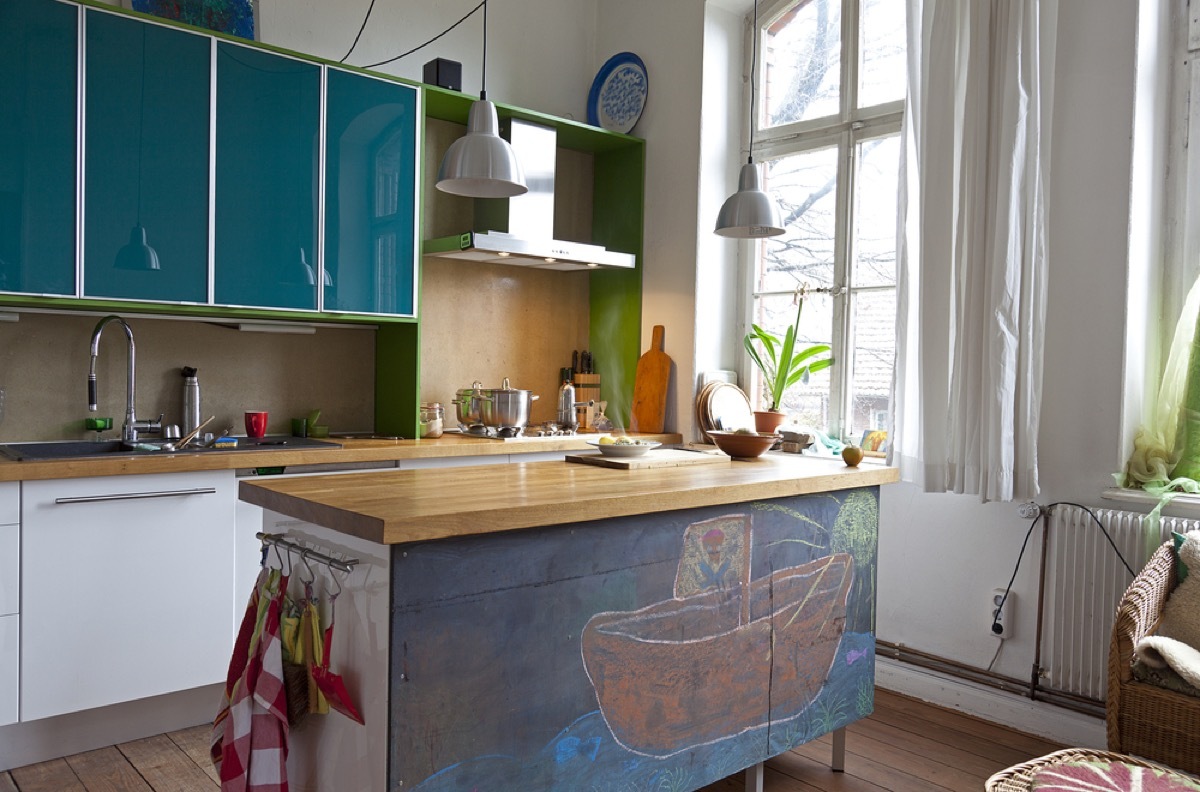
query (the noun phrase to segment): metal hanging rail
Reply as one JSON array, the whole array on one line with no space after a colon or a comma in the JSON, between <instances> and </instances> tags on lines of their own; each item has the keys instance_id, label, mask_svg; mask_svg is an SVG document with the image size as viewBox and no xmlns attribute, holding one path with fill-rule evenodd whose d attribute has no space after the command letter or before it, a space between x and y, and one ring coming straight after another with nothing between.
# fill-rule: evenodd
<instances>
[{"instance_id":1,"label":"metal hanging rail","mask_svg":"<svg viewBox=\"0 0 1200 792\"><path fill-rule=\"evenodd\" d=\"M272 545L285 548L289 553L294 551L304 559L315 561L337 570L348 574L352 572L355 565L359 563L359 559L339 559L293 542L281 535L258 532L255 536L265 545Z\"/></svg>"}]
</instances>

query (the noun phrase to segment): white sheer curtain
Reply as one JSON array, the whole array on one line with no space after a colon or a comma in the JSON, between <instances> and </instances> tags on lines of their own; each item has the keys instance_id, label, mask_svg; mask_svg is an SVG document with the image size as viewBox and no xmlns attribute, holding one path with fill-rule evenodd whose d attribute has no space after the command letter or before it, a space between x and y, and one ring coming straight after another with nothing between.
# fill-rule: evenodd
<instances>
[{"instance_id":1,"label":"white sheer curtain","mask_svg":"<svg viewBox=\"0 0 1200 792\"><path fill-rule=\"evenodd\" d=\"M898 272L897 361L894 388L894 427L889 460L900 468L902 479L923 486L926 491L979 494L983 500L1025 499L1038 494L1037 441L1041 394L1046 279L1046 224L1057 0L908 0L908 90L901 171Z\"/></svg>"}]
</instances>

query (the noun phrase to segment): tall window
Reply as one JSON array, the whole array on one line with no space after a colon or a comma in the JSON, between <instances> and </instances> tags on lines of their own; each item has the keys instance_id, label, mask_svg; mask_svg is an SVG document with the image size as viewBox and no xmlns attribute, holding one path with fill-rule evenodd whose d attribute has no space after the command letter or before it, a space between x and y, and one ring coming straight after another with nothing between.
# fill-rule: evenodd
<instances>
[{"instance_id":1,"label":"tall window","mask_svg":"<svg viewBox=\"0 0 1200 792\"><path fill-rule=\"evenodd\" d=\"M866 430L885 428L894 356L896 206L899 139L905 84L905 4L897 0L786 0L760 12L760 69L755 118L755 160L765 163L763 185L779 202L786 233L755 244L752 256L750 321L781 335L795 318L797 290L807 288L800 328L800 344L828 343L833 347L834 365L789 391L781 408L805 424L838 436L857 439ZM757 377L752 384L757 405L762 383Z\"/></svg>"}]
</instances>

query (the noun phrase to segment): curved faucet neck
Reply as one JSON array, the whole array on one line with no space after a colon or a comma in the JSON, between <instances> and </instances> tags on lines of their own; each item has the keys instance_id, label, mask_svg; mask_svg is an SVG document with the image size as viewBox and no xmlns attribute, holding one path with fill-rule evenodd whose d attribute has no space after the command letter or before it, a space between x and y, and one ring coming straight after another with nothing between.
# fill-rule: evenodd
<instances>
[{"instance_id":1,"label":"curved faucet neck","mask_svg":"<svg viewBox=\"0 0 1200 792\"><path fill-rule=\"evenodd\" d=\"M90 349L91 355L88 379L89 389L89 411L94 412L98 410L98 401L96 389L96 367L100 338L105 327L112 322L119 323L125 334L128 346L127 379L127 397L125 421L122 430L122 441L132 443L137 441L137 420L135 414L135 373L136 357L134 337L131 327L120 316L110 315L101 319L93 330Z\"/></svg>"}]
</instances>

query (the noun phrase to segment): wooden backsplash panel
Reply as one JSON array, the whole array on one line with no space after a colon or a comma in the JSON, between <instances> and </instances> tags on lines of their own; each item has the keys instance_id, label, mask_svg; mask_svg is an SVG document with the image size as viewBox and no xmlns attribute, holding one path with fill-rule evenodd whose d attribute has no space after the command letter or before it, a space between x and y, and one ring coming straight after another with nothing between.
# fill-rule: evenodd
<instances>
[{"instance_id":1,"label":"wooden backsplash panel","mask_svg":"<svg viewBox=\"0 0 1200 792\"><path fill-rule=\"evenodd\" d=\"M489 388L500 388L504 377L509 377L511 387L533 391L541 397L534 402L531 419L536 422L552 420L556 413L559 368L570 365L572 350L583 350L588 342L588 273L539 271L510 266L457 261L426 257L423 262L421 317L421 400L443 402L449 424L453 424L455 392L477 380Z\"/></svg>"}]
</instances>

